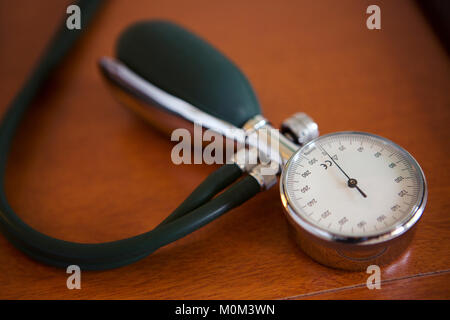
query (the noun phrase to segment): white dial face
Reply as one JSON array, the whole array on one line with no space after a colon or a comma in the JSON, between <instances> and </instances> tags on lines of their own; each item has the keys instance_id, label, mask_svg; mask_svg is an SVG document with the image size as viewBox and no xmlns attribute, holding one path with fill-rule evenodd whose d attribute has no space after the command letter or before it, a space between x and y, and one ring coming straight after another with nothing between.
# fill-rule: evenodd
<instances>
[{"instance_id":1,"label":"white dial face","mask_svg":"<svg viewBox=\"0 0 450 320\"><path fill-rule=\"evenodd\" d=\"M366 237L385 233L408 220L422 202L424 191L424 178L421 170L416 161L403 149L391 142L380 137L364 133L343 132L323 136L308 144L296 153L290 161L283 176L287 199L297 215L316 228L338 236L351 237Z\"/></svg>"}]
</instances>

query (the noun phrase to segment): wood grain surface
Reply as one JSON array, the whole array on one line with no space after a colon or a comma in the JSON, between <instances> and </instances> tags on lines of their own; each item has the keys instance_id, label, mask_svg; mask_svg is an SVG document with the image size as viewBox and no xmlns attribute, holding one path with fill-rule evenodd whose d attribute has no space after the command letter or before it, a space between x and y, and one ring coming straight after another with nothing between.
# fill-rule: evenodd
<instances>
[{"instance_id":1,"label":"wood grain surface","mask_svg":"<svg viewBox=\"0 0 450 320\"><path fill-rule=\"evenodd\" d=\"M345 130L367 131L387 137L406 148L421 164L429 185L429 201L410 248L393 264L382 267L382 290L368 290L364 285L368 276L365 272L346 272L323 267L304 255L288 237L277 187L265 192L210 225L130 266L104 272L82 272L82 290L67 290L65 271L38 263L25 256L0 235L0 298L18 299L123 299L298 299L304 298L323 299L408 299L450 299L450 172L449 168L450 78L449 56L413 1L301 1L115 0L107 2L93 24L59 70L55 73L26 116L14 143L8 166L6 184L9 203L30 226L55 237L77 242L102 242L131 236L151 229L184 199L215 167L203 165L172 165L170 158L172 144L169 139L130 113L115 101L103 82L96 66L99 57L113 54L116 37L128 24L141 19L166 18L184 25L208 40L238 64L254 85L266 117L277 126L294 112L306 111L318 122L322 133ZM3 113L35 63L65 12L68 1L1 0L0 8L0 109ZM364 26L368 4L379 4L382 14L382 30L371 31Z\"/></svg>"}]
</instances>

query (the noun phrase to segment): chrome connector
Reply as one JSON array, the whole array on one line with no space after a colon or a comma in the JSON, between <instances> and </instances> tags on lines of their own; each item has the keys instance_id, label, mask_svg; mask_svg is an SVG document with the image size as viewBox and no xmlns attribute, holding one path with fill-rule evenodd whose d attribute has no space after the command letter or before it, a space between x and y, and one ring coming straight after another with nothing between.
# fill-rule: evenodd
<instances>
[{"instance_id":1,"label":"chrome connector","mask_svg":"<svg viewBox=\"0 0 450 320\"><path fill-rule=\"evenodd\" d=\"M301 146L318 137L319 136L319 132L317 123L310 117L305 113L296 113L287 119L283 122L281 127L281 131L285 136L289 137L292 141Z\"/></svg>"},{"instance_id":2,"label":"chrome connector","mask_svg":"<svg viewBox=\"0 0 450 320\"><path fill-rule=\"evenodd\" d=\"M256 115L245 123L243 127L246 138L246 144L258 149L260 159L269 159L278 163L285 164L296 150L298 150L298 145L296 144L280 133L280 131L272 127L267 119L260 115Z\"/></svg>"},{"instance_id":3,"label":"chrome connector","mask_svg":"<svg viewBox=\"0 0 450 320\"><path fill-rule=\"evenodd\" d=\"M244 129L246 135L248 136L255 132L257 130L267 125L270 125L270 123L266 118L261 115L256 115L245 123L242 128Z\"/></svg>"},{"instance_id":4,"label":"chrome connector","mask_svg":"<svg viewBox=\"0 0 450 320\"><path fill-rule=\"evenodd\" d=\"M234 163L240 168L242 172L250 172L258 163L258 151L256 148L252 147L248 148L243 147L237 151L233 156L231 160Z\"/></svg>"},{"instance_id":5,"label":"chrome connector","mask_svg":"<svg viewBox=\"0 0 450 320\"><path fill-rule=\"evenodd\" d=\"M279 164L273 161L266 164L260 164L256 166L251 170L249 174L256 179L262 189L265 190L269 189L277 183L277 176L281 170L281 168Z\"/></svg>"}]
</instances>

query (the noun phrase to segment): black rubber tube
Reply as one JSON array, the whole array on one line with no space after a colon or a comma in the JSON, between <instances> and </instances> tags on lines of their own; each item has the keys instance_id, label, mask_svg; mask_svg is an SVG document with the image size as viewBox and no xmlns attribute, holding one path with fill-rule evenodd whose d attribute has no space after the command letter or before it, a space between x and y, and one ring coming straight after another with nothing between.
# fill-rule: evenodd
<instances>
[{"instance_id":1,"label":"black rubber tube","mask_svg":"<svg viewBox=\"0 0 450 320\"><path fill-rule=\"evenodd\" d=\"M218 169L209 177L165 220L158 227L153 230L131 238L99 244L89 244L70 242L50 237L33 229L18 217L10 206L6 198L4 187L5 172L8 153L17 128L24 113L52 70L56 67L75 42L80 32L76 30L67 30L64 25L60 30L35 70L7 111L0 126L0 229L3 233L15 246L34 259L54 266L63 267L73 264L79 265L83 270L98 270L119 267L136 261L150 254L159 248L184 236L207 224L229 210L241 204L259 192L260 187L257 181L251 176L247 176L236 183L212 200L210 199L242 174L236 165L226 165ZM85 22L90 20L101 1L95 0L82 0L78 2Z\"/></svg>"},{"instance_id":2,"label":"black rubber tube","mask_svg":"<svg viewBox=\"0 0 450 320\"><path fill-rule=\"evenodd\" d=\"M173 221L204 204L225 188L230 185L240 177L243 173L239 167L235 164L225 164L213 172L177 207L166 219L162 221L158 227Z\"/></svg>"},{"instance_id":3,"label":"black rubber tube","mask_svg":"<svg viewBox=\"0 0 450 320\"><path fill-rule=\"evenodd\" d=\"M100 270L118 267L137 261L165 245L179 239L209 223L231 209L243 203L255 195L260 191L260 184L251 176L246 176L212 200L172 222L160 226L151 231L127 239L97 244L89 244L69 242L47 236L33 229L26 224L12 211L2 212L1 224L3 233L18 248L33 258L45 263L60 267L66 267L73 264L77 265L84 270Z\"/></svg>"}]
</instances>

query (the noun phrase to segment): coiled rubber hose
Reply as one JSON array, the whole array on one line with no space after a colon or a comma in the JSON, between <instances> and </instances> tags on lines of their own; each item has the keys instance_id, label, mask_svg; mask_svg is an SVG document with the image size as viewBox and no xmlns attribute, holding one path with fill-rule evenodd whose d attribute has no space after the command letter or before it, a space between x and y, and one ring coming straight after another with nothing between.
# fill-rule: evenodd
<instances>
[{"instance_id":1,"label":"coiled rubber hose","mask_svg":"<svg viewBox=\"0 0 450 320\"><path fill-rule=\"evenodd\" d=\"M19 249L31 257L42 262L59 267L66 267L72 264L78 265L84 270L97 270L114 268L129 264L147 256L162 246L181 238L207 224L229 210L241 204L259 192L260 187L257 181L251 176L244 177L216 197L218 193L240 177L242 173L236 164L228 164L221 167L210 175L178 208L153 230L127 239L97 244L90 244L70 242L50 237L32 228L19 218L9 205L5 195L4 182L7 158L14 135L22 117L49 75L56 67L73 45L80 34L80 30L67 30L64 24L59 30L37 67L5 113L0 129L0 229L7 238ZM93 16L101 1L97 0L82 0L78 2L82 13L84 25L82 29L86 28L86 24Z\"/></svg>"}]
</instances>

